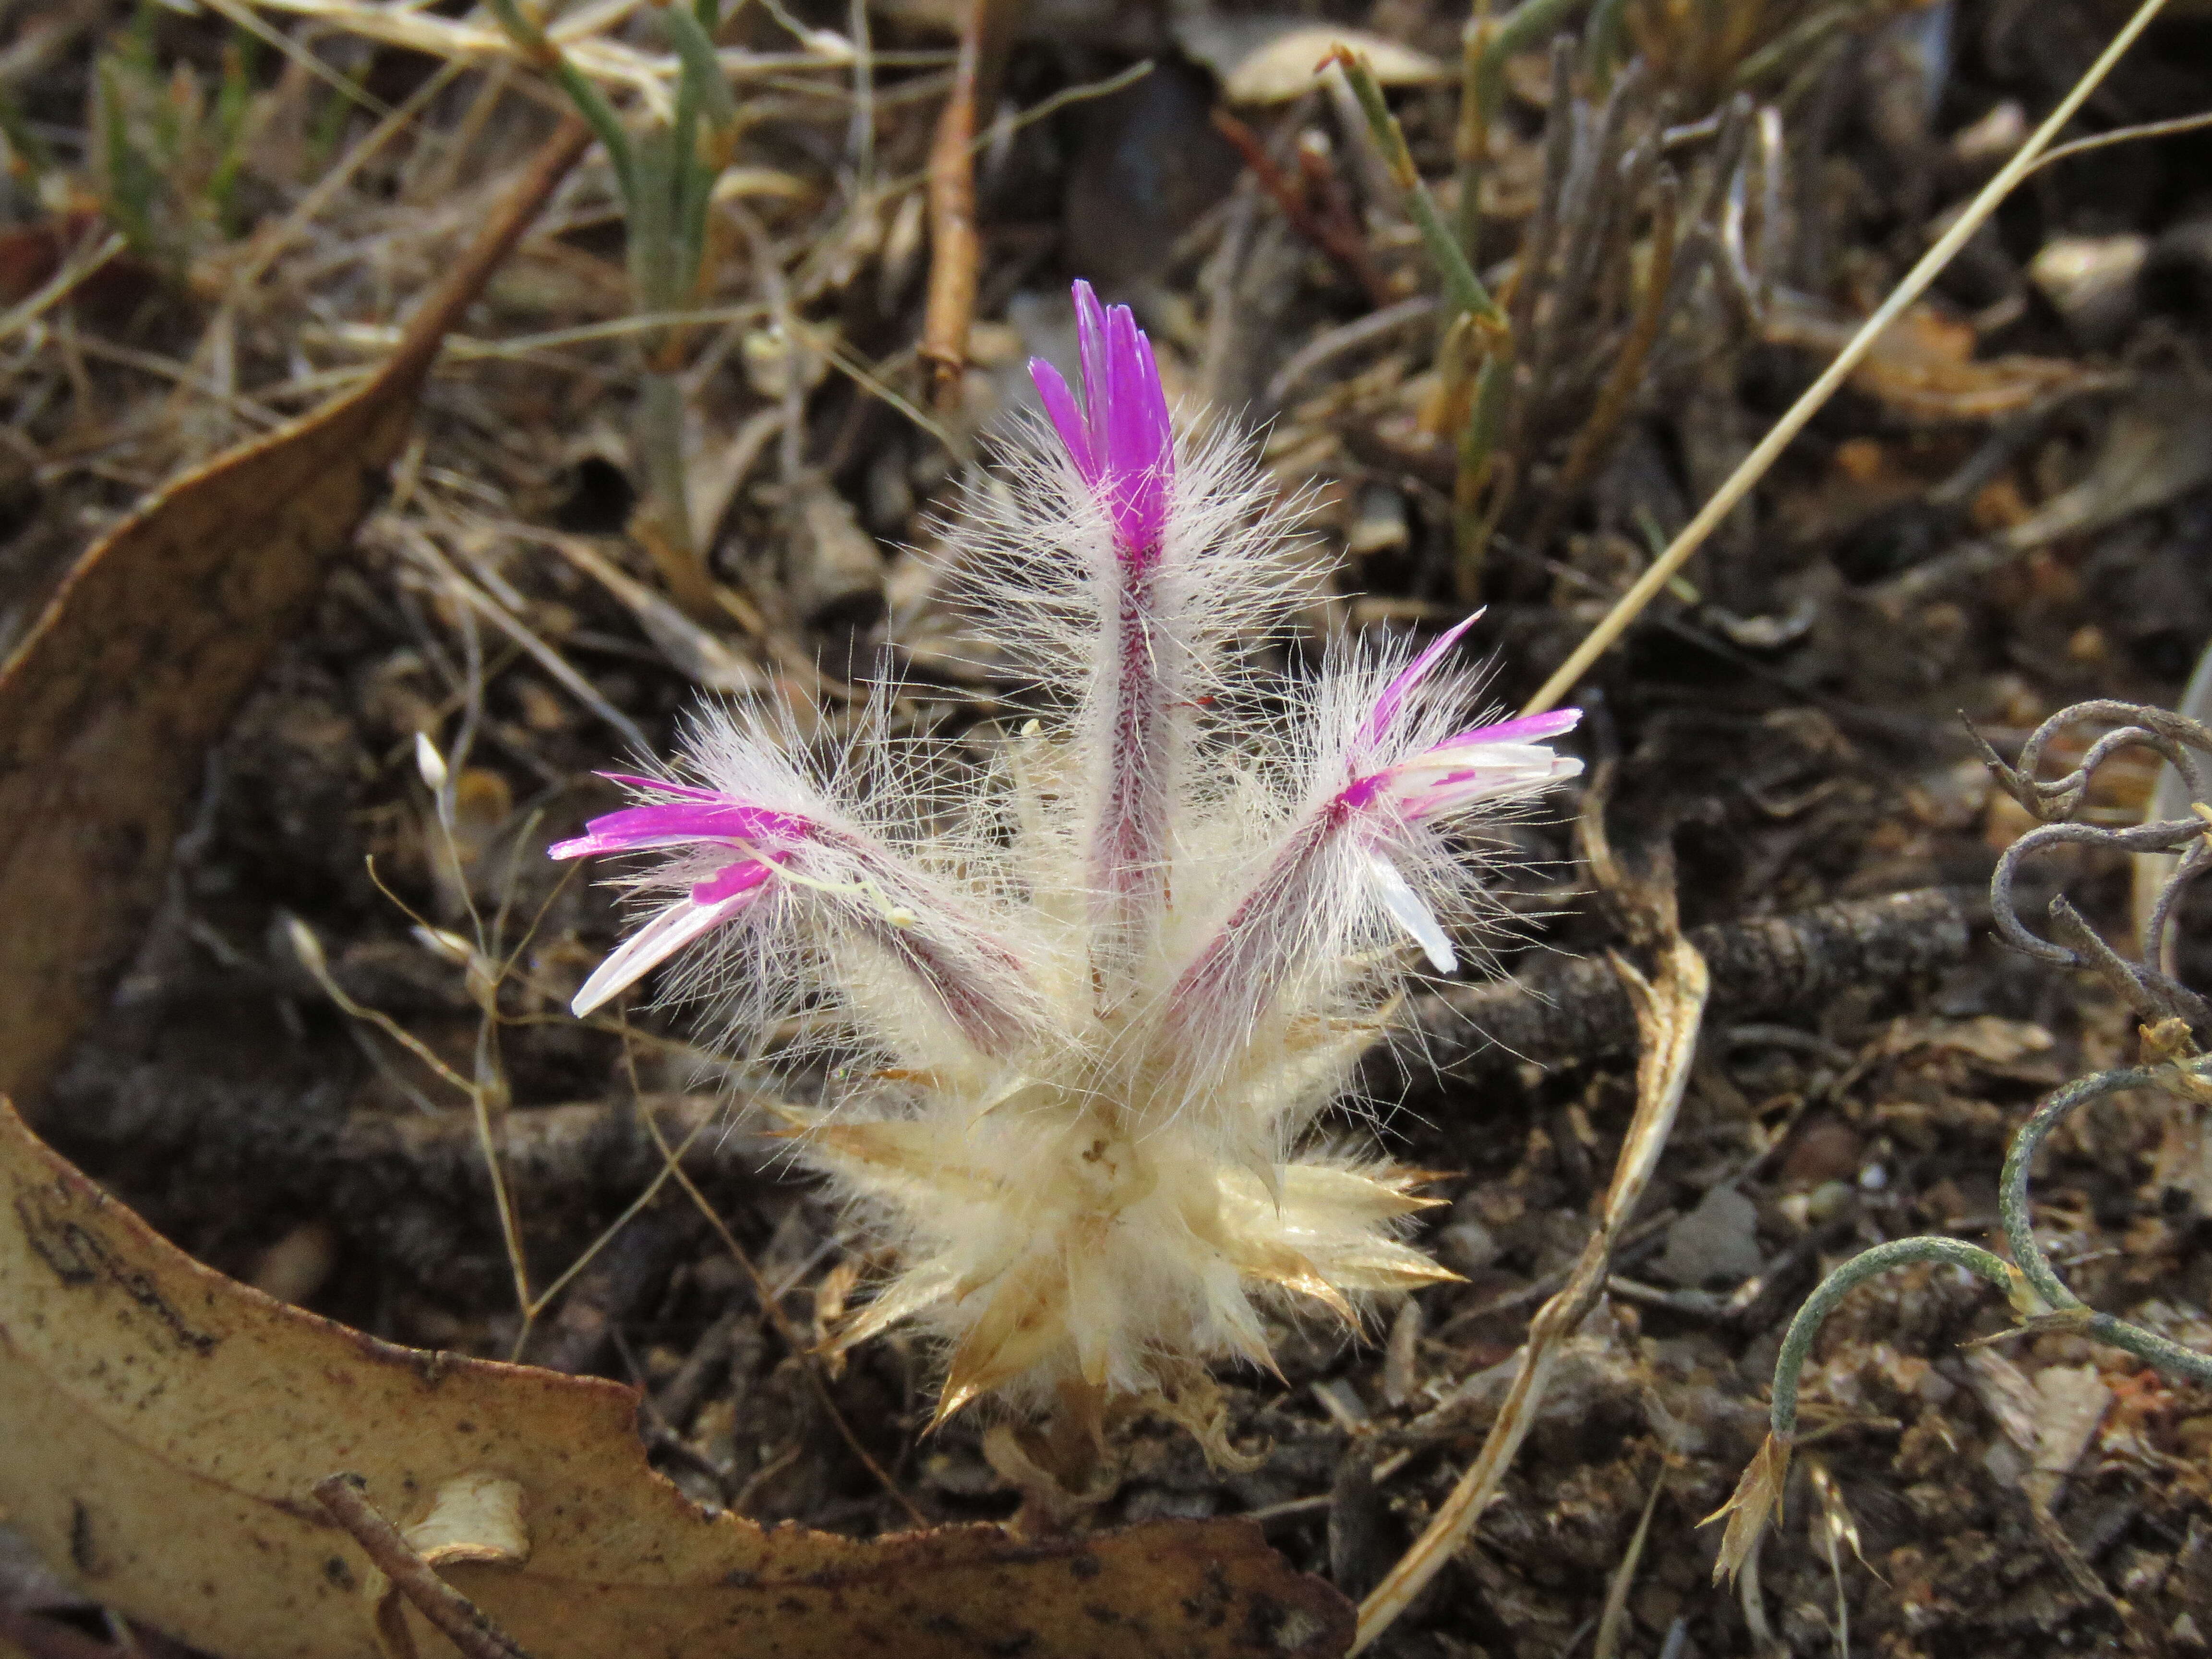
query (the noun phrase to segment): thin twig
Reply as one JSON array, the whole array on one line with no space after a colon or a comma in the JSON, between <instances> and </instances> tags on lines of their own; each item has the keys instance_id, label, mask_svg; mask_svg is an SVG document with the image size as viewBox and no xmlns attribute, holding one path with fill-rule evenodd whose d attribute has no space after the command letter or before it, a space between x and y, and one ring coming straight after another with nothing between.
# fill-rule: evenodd
<instances>
[{"instance_id":1,"label":"thin twig","mask_svg":"<svg viewBox=\"0 0 2212 1659\"><path fill-rule=\"evenodd\" d=\"M1864 1251L1831 1271L1793 1317L1781 1344L1774 1373L1769 1433L1727 1504L1709 1519L1728 1522L1715 1568L1715 1580L1735 1575L1752 1582L1758 1544L1780 1498L1795 1443L1802 1370L1825 1320L1854 1288L1898 1267L1933 1262L1966 1269L2004 1291L2020 1331L2061 1330L2128 1352L2162 1370L2201 1382L2212 1380L2212 1356L2084 1304L2057 1276L2035 1234L2027 1184L2035 1157L2048 1136L2069 1115L2086 1104L2122 1090L2166 1086L2200 1103L2212 1097L2212 1061L2195 1054L2180 1021L2144 1031L2145 1050L2164 1055L2149 1065L2111 1069L2074 1082L2047 1096L2012 1139L2000 1181L1998 1212L2013 1261L1957 1238L1931 1236L1893 1240ZM2054 1528L2046 1534L2063 1565L2075 1571L2079 1555ZM2029 779L2027 789L2046 788L2064 799L2068 781L2038 787ZM2083 1569L2076 1575L2094 1594L2103 1588Z\"/></svg>"},{"instance_id":2,"label":"thin twig","mask_svg":"<svg viewBox=\"0 0 2212 1659\"><path fill-rule=\"evenodd\" d=\"M319 1480L312 1489L315 1498L408 1601L469 1659L530 1659L530 1656L474 1603L444 1582L409 1545L398 1529L364 1498L364 1477L341 1472Z\"/></svg>"},{"instance_id":3,"label":"thin twig","mask_svg":"<svg viewBox=\"0 0 2212 1659\"><path fill-rule=\"evenodd\" d=\"M2212 112L2199 112L2192 115L2130 125L2057 145L2039 161L2031 171L2039 172L2067 159L2112 146L2199 131L2212 125Z\"/></svg>"},{"instance_id":4,"label":"thin twig","mask_svg":"<svg viewBox=\"0 0 2212 1659\"><path fill-rule=\"evenodd\" d=\"M2062 1322L2100 1342L2121 1348L2163 1370L2201 1382L2212 1382L2212 1357L2109 1316L2088 1310L2057 1276L2034 1234L2027 1183L2034 1158L2046 1137L2064 1118L2084 1104L2124 1089L2172 1085L2191 1077L2202 1086L2206 1062L2198 1061L2186 1068L2161 1065L2114 1069L2077 1081L2047 1097L2014 1137L2001 1177L1998 1203L2003 1228L2019 1270Z\"/></svg>"},{"instance_id":5,"label":"thin twig","mask_svg":"<svg viewBox=\"0 0 2212 1659\"><path fill-rule=\"evenodd\" d=\"M1566 696L1758 483L1782 453L1865 358L1886 329L1915 302L2016 185L2166 3L2166 0L2143 0L2131 18L2050 115L1860 328L1825 371L1778 422L1670 544L1527 703L1523 715L1547 711Z\"/></svg>"},{"instance_id":6,"label":"thin twig","mask_svg":"<svg viewBox=\"0 0 2212 1659\"><path fill-rule=\"evenodd\" d=\"M667 1170L708 1224L752 1285L757 1301L791 1354L797 1358L823 1410L855 1456L918 1529L933 1524L862 1444L831 1396L811 1348L781 1304L781 1292L771 1288L754 1261L716 1209L678 1163L679 1153L670 1147L649 1114L644 1115L645 1124L662 1153ZM633 1060L627 1040L623 1052L633 1089L637 1089Z\"/></svg>"},{"instance_id":7,"label":"thin twig","mask_svg":"<svg viewBox=\"0 0 2212 1659\"><path fill-rule=\"evenodd\" d=\"M1212 117L1215 128L1237 149L1262 189L1273 201L1294 229L1322 252L1364 293L1372 307L1379 308L1391 305L1396 297L1388 280L1376 266L1365 239L1347 216L1316 213L1302 185L1278 167L1255 130L1225 109L1217 108Z\"/></svg>"},{"instance_id":8,"label":"thin twig","mask_svg":"<svg viewBox=\"0 0 2212 1659\"><path fill-rule=\"evenodd\" d=\"M703 1115L690 1129L682 1143L670 1152L654 1177L574 1260L560 1274L527 1302L523 1310L523 1323L509 1352L510 1361L519 1364L538 1318L552 1303L614 1240L621 1231L653 1201L678 1167L678 1161L688 1153L712 1120ZM488 1139L482 1148L487 1165L496 1171L499 1146ZM634 1103L635 1110L650 1122L651 1109L641 1096ZM655 1123L652 1127L653 1138L665 1152L666 1141Z\"/></svg>"},{"instance_id":9,"label":"thin twig","mask_svg":"<svg viewBox=\"0 0 2212 1659\"><path fill-rule=\"evenodd\" d=\"M64 300L124 251L128 240L118 232L112 232L94 246L90 238L72 251L50 279L33 293L0 315L0 340L5 340Z\"/></svg>"},{"instance_id":10,"label":"thin twig","mask_svg":"<svg viewBox=\"0 0 2212 1659\"><path fill-rule=\"evenodd\" d=\"M941 414L957 410L965 374L981 263L981 239L975 225L975 162L977 93L987 0L969 0L963 10L952 87L938 123L930 156L927 202L932 252L923 334L919 353L933 371L933 399Z\"/></svg>"}]
</instances>

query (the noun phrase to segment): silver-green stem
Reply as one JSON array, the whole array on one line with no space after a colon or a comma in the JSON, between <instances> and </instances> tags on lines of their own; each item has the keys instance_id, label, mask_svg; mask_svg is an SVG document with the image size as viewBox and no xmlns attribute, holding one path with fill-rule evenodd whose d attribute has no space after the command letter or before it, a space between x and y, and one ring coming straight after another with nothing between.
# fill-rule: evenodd
<instances>
[{"instance_id":1,"label":"silver-green stem","mask_svg":"<svg viewBox=\"0 0 2212 1659\"><path fill-rule=\"evenodd\" d=\"M1447 325L1462 313L1475 316L1492 328L1503 328L1506 318L1474 270L1455 234L1445 224L1441 211L1415 167L1401 126L1389 110L1370 64L1347 49L1340 49L1334 61L1341 69L1362 106L1372 137L1443 282Z\"/></svg>"},{"instance_id":2,"label":"silver-green stem","mask_svg":"<svg viewBox=\"0 0 2212 1659\"><path fill-rule=\"evenodd\" d=\"M1857 1285L1893 1268L1915 1262L1936 1261L1966 1268L2002 1291L2025 1328L2063 1328L2123 1350L2163 1370L2212 1382L2212 1357L2086 1305L2060 1280L2034 1235L2027 1188L2034 1156L2054 1128L2071 1112L2094 1100L2126 1089L2160 1085L2171 1080L2173 1066L2153 1066L2112 1069L2066 1085L2043 1101L2014 1139L2001 1178L1998 1209L2014 1262L1963 1241L1939 1237L1911 1237L1876 1246L1842 1264L1826 1277L1792 1319L1777 1360L1771 1418L1773 1432L1786 1442L1795 1431L1800 1375L1821 1324L1844 1297ZM2187 1062L2183 1069L2197 1079L2212 1078L2212 1057Z\"/></svg>"},{"instance_id":3,"label":"silver-green stem","mask_svg":"<svg viewBox=\"0 0 2212 1659\"><path fill-rule=\"evenodd\" d=\"M677 551L695 557L684 453L684 401L681 378L675 374L647 371L641 376L638 398L634 415L634 437L639 463L646 476L656 520L662 534Z\"/></svg>"},{"instance_id":4,"label":"silver-green stem","mask_svg":"<svg viewBox=\"0 0 2212 1659\"><path fill-rule=\"evenodd\" d=\"M1788 1328L1778 1358L1770 1422L1773 1433L1786 1442L1793 1436L1796 1420L1799 1378L1820 1328L1844 1297L1863 1283L1899 1267L1930 1261L1963 1267L2013 1295L2021 1275L2011 1266L1992 1252L1956 1239L1927 1236L1898 1240L1871 1248L1829 1273L1802 1306Z\"/></svg>"},{"instance_id":5,"label":"silver-green stem","mask_svg":"<svg viewBox=\"0 0 2212 1659\"><path fill-rule=\"evenodd\" d=\"M2057 1276L2034 1234L2027 1185L2034 1157L2051 1132L2074 1110L2092 1101L2126 1089L2160 1085L2174 1068L2160 1066L2118 1068L2098 1073L2063 1087L2045 1098L2015 1136L2000 1178L1999 1216L2014 1260L2035 1291L2069 1328L2130 1352L2152 1364L2202 1381L2212 1381L2212 1356L2202 1353L2112 1316L2087 1309ZM2212 1058L2186 1063L2185 1071L2199 1079L2212 1075Z\"/></svg>"}]
</instances>

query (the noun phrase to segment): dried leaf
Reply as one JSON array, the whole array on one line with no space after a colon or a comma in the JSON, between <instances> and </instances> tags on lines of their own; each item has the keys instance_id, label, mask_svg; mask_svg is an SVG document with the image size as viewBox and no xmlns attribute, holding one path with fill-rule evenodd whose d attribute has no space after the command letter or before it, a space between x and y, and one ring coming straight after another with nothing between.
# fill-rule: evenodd
<instances>
[{"instance_id":1,"label":"dried leaf","mask_svg":"<svg viewBox=\"0 0 2212 1659\"><path fill-rule=\"evenodd\" d=\"M407 440L418 392L449 330L585 147L589 133L577 123L556 134L445 283L423 306L386 367L362 388L171 483L82 556L0 673L0 820L10 827L0 853L0 912L40 921L0 931L0 1094L33 1093L93 1010L163 890L172 845L202 775L203 758L275 647L315 597L329 556L343 546L376 499L385 470Z\"/></svg>"},{"instance_id":2,"label":"dried leaf","mask_svg":"<svg viewBox=\"0 0 2212 1659\"><path fill-rule=\"evenodd\" d=\"M1905 313L1880 336L1850 380L1856 388L1879 399L1905 418L1935 422L1979 422L2026 408L2084 378L2081 366L2068 361L2014 355L1981 362L1974 358L1978 337L1972 325L1924 302ZM1778 306L1767 323L1765 336L1771 343L1796 345L1830 356L1845 344L1858 325L1819 313L1807 306Z\"/></svg>"},{"instance_id":3,"label":"dried leaf","mask_svg":"<svg viewBox=\"0 0 2212 1659\"><path fill-rule=\"evenodd\" d=\"M2194 385L2183 380L2160 380L2148 382L2112 411L2087 474L2080 482L2041 505L2032 516L2005 532L2002 539L2007 549L2022 552L2067 536L2091 533L2140 512L2155 510L2212 478L2212 425L2203 420L2201 395Z\"/></svg>"},{"instance_id":4,"label":"dried leaf","mask_svg":"<svg viewBox=\"0 0 2212 1659\"><path fill-rule=\"evenodd\" d=\"M1195 12L1176 24L1177 44L1221 78L1224 100L1233 105L1268 105L1286 102L1310 92L1319 84L1322 67L1340 49L1364 58L1382 85L1431 84L1448 79L1451 72L1445 64L1427 54L1370 32L1286 16L1231 17L1211 10Z\"/></svg>"},{"instance_id":5,"label":"dried leaf","mask_svg":"<svg viewBox=\"0 0 2212 1659\"><path fill-rule=\"evenodd\" d=\"M376 1654L368 1561L308 1496L321 1476L346 1469L463 1591L538 1659L599 1659L618 1653L968 1656L1340 1654L1351 1636L1350 1607L1329 1586L1291 1571L1249 1522L1175 1521L1092 1538L1022 1541L994 1527L950 1528L871 1542L705 1515L650 1469L634 1428L636 1392L608 1382L392 1346L277 1303L190 1260L40 1143L7 1110L0 1121L0 1500L12 1522L87 1595L226 1659L370 1659ZM423 1652L441 1651L423 1625L414 1632Z\"/></svg>"}]
</instances>

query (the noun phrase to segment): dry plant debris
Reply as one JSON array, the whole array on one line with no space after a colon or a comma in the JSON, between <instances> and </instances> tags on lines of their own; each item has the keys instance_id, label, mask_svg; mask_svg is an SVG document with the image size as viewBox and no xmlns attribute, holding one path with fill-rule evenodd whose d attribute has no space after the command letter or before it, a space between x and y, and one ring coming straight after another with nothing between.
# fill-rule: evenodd
<instances>
[{"instance_id":1,"label":"dry plant debris","mask_svg":"<svg viewBox=\"0 0 2212 1659\"><path fill-rule=\"evenodd\" d=\"M16 828L0 858L0 893L11 908L41 923L7 930L1 971L16 988L0 1021L0 1091L35 1091L94 1008L93 989L129 950L167 883L169 857L208 744L222 732L271 650L319 592L330 558L345 544L372 504L380 476L408 440L416 396L444 339L583 150L587 136L579 124L553 137L460 266L430 298L380 372L359 391L168 487L82 557L33 630L0 666L0 810Z\"/></svg>"},{"instance_id":2,"label":"dry plant debris","mask_svg":"<svg viewBox=\"0 0 2212 1659\"><path fill-rule=\"evenodd\" d=\"M1037 1655L1330 1653L1342 1650L1349 1610L1328 1586L1290 1571L1245 1522L1164 1522L1103 1538L1022 1541L994 1527L945 1528L870 1543L704 1514L649 1468L633 1426L637 1396L621 1384L392 1346L287 1307L192 1262L37 1142L9 1109L0 1119L0 1399L11 1430L0 1486L10 1520L86 1593L212 1653L362 1659L382 1653L378 1628L398 1614L368 1562L314 1506L316 1484L342 1471L454 1587L538 1659L640 1650L969 1655L1009 1640ZM511 1501L484 1501L489 1480Z\"/></svg>"},{"instance_id":3,"label":"dry plant debris","mask_svg":"<svg viewBox=\"0 0 2212 1659\"><path fill-rule=\"evenodd\" d=\"M343 466L247 506L301 514L331 578L294 622L213 638L205 706L45 649L53 684L190 740L99 771L100 719L58 728L58 775L99 784L149 830L112 882L98 822L27 785L5 941L38 1041L0 1048L41 1137L210 1267L483 1379L597 1391L604 1440L655 1513L640 1457L703 1509L896 1547L918 1523L1013 1575L1133 1547L1118 1528L1325 1607L1251 1543L1193 1524L1249 1515L1285 1564L1370 1602L1370 1650L1410 1659L1971 1651L2188 1654L2212 1638L2212 1394L2089 1331L2041 1326L2008 1337L2003 1308L1970 1273L1909 1263L1831 1313L1802 1373L1796 1449L1732 1589L1710 1583L1721 1528L1699 1531L1771 1426L1765 1389L1792 1312L1862 1251L1918 1236L1977 1249L2002 1233L2005 1152L2040 1099L2141 1058L2166 1083L2183 1040L2135 999L2211 983L2198 899L2174 898L2163 951L2132 963L2170 855L2045 833L2037 801L1993 786L1954 711L2025 775L2039 726L2083 698L2211 713L2203 8L2181 0L2098 64L2136 14L2120 0L1430 0L1121 9L1058 0L635 3L491 13L361 0L27 0L0 21L0 636L20 640L65 563L207 460L359 389L390 360L410 317L586 89L611 118L448 334L388 494ZM879 680L902 683L890 720L981 764L1000 737L1054 710L946 601L943 526L1034 354L1072 368L1066 283L1136 307L1172 396L1266 423L1266 468L1316 544L1304 611L1252 645L1293 677L1348 638L1434 637L1480 589L1498 696L1583 708L1613 834L1638 857L1672 850L1682 933L1712 978L1641 1203L1608 1214L1608 1176L1649 1097L1630 1075L1635 1015L1609 951L1649 967L1617 909L1587 891L1561 823L1515 829L1516 924L1483 971L1411 998L1405 1010L1449 1065L1370 1068L1397 1161L1444 1174L1416 1241L1461 1274L1386 1311L1356 1346L1270 1322L1279 1375L1215 1372L1226 1466L1133 1414L1108 1425L1105 1466L1080 1492L1050 1474L1053 1447L980 1421L927 1432L932 1356L895 1337L825 1360L814 1351L892 1268L882 1242L805 1183L777 1151L777 1109L819 1107L830 1071L775 1075L815 1033L802 1012L733 1065L680 1017L636 1002L571 1019L563 1005L619 936L601 898L539 857L615 800L592 776L652 752L702 692L775 709L835 750ZM2167 1088L2122 1089L2049 1127L2032 1196L2035 1237L2072 1294L2143 1332L2202 1352L2212 1345L2212 1159L2200 1107ZM402 1553L532 1644L496 1600L541 1569L527 1498L519 1534L499 1475L396 1495L359 1465L293 1470L286 1524L344 1558L362 1643L442 1641L384 1591L312 1489L349 1468ZM135 1567L84 1577L52 1508L82 1470L41 1443L58 1580L0 1529L0 1639L40 1659L173 1654L181 1620L134 1615ZM2177 769L2124 747L2090 766L2069 831L2172 824ZM192 537L125 584L146 618L187 635L205 616L182 578L238 549ZM1993 945L1978 896L2011 848L2012 915L2076 966ZM2082 761L2108 729L2094 720L2045 736L2045 773ZM696 269L656 256L656 202L696 240ZM666 192L615 158L663 143ZM517 1354L599 1382L472 1368Z\"/></svg>"}]
</instances>

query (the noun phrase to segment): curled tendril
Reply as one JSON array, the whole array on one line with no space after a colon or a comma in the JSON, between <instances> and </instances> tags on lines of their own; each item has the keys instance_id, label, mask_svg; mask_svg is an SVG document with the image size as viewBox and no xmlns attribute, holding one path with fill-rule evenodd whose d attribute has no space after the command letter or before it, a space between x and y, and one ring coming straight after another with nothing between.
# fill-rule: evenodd
<instances>
[{"instance_id":1,"label":"curled tendril","mask_svg":"<svg viewBox=\"0 0 2212 1659\"><path fill-rule=\"evenodd\" d=\"M1991 881L1993 917L2005 942L2042 960L2093 969L2140 1014L2158 1022L2179 1019L2200 1036L2212 1031L2212 1003L2154 965L2180 891L2212 859L2212 807L2199 755L2212 755L2212 729L2162 709L2102 700L2075 705L2041 724L2010 764L1975 734L1997 783L2041 823L2004 854ZM2058 1276L2034 1232L2027 1187L2034 1158L2054 1128L2081 1106L2121 1090L2161 1085L2201 1102L2212 1097L2212 1056L2200 1055L2178 1024L2146 1034L2146 1050L2163 1054L2154 1063L2099 1072L2047 1095L2014 1137L2000 1180L1999 1217L2011 1260L1960 1239L1930 1236L1890 1241L1858 1254L1829 1273L1794 1316L1777 1358L1768 1437L1729 1503L1711 1519L1728 1522L1714 1577L1734 1577L1747 1563L1782 1496L1796 1427L1801 1375L1824 1321L1854 1288L1894 1268L1917 1262L1952 1266L1978 1276L2005 1293L2020 1330L2067 1329L2128 1352L2170 1374L2212 1384L2212 1356L2083 1304ZM2039 937L2020 921L2011 888L2021 861L2039 849L2063 842L2134 852L2186 850L2152 907L2134 963L2112 951L2062 896L2050 903L2052 939ZM2097 769L2121 748L2148 747L2173 764L2199 816L2117 830L2073 822ZM2035 777L2045 746L2063 728L2084 720L2112 725L2067 775L2045 783Z\"/></svg>"},{"instance_id":2,"label":"curled tendril","mask_svg":"<svg viewBox=\"0 0 2212 1659\"><path fill-rule=\"evenodd\" d=\"M1999 786L2039 821L2039 827L2019 837L2001 857L1991 883L1992 918L2002 940L2014 949L2054 964L2089 969L2146 1020L2183 1018L2201 1038L2212 1038L2212 1001L2162 969L2164 939L2182 892L2212 861L2212 789L2202 756L2212 756L2212 729L2185 717L2146 705L2100 700L2073 705L2045 720L2023 744L2017 763L2008 763L1977 732L1974 738ZM2130 962L2105 942L2063 896L2050 902L2048 938L2023 923L2013 887L2023 862L2060 843L2086 845L2133 854L2179 852L2183 856L2161 887ZM2174 767L2193 809L2190 817L2118 829L2074 821L2098 769L2116 752L2127 748L2149 749ZM2071 772L2048 782L2036 777L2045 750L2060 731L2083 722L2112 726L2094 741Z\"/></svg>"}]
</instances>

